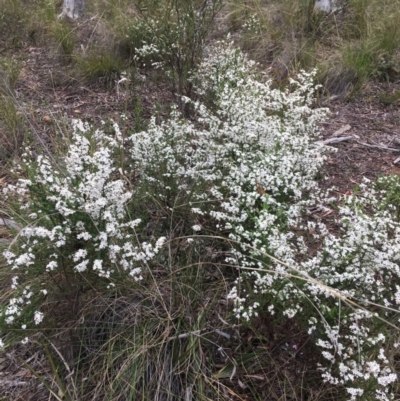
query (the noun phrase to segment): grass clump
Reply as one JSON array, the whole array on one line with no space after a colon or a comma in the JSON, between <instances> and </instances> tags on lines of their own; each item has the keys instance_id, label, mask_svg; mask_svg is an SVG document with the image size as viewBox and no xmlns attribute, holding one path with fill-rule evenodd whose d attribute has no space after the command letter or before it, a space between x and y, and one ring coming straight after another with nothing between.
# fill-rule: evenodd
<instances>
[{"instance_id":1,"label":"grass clump","mask_svg":"<svg viewBox=\"0 0 400 401\"><path fill-rule=\"evenodd\" d=\"M25 4L24 4L19 0L0 0L0 35L1 39L0 44L3 49L8 49L17 48L21 46L21 42L24 38L24 33L28 33L26 27L29 19Z\"/></svg>"},{"instance_id":2,"label":"grass clump","mask_svg":"<svg viewBox=\"0 0 400 401\"><path fill-rule=\"evenodd\" d=\"M228 3L226 18L232 30L240 33L240 40L244 49L249 52L253 58L272 67L272 71L279 80L286 79L291 72L297 72L302 68L311 68L318 67L322 72L319 79L331 93L342 94L343 88L347 88L347 95L356 94L368 80L375 79L396 80L398 52L400 48L398 20L399 20L398 2L366 0L336 1L329 13L315 9L315 2L310 0L295 2L291 0L264 2L256 0L246 2L233 1Z\"/></svg>"},{"instance_id":3,"label":"grass clump","mask_svg":"<svg viewBox=\"0 0 400 401\"><path fill-rule=\"evenodd\" d=\"M6 95L0 95L0 141L1 145L0 156L0 161L2 164L6 163L14 157L20 154L20 150L25 136L26 127L24 122L24 118L19 111L15 104L14 99Z\"/></svg>"},{"instance_id":4,"label":"grass clump","mask_svg":"<svg viewBox=\"0 0 400 401\"><path fill-rule=\"evenodd\" d=\"M0 141L1 145L0 156L0 163L5 164L15 156L19 154L21 146L25 136L25 120L22 115L17 106L14 90L15 84L19 76L19 63L14 59L10 57L6 57L0 60Z\"/></svg>"},{"instance_id":5,"label":"grass clump","mask_svg":"<svg viewBox=\"0 0 400 401\"><path fill-rule=\"evenodd\" d=\"M116 55L104 50L93 50L88 54L77 57L76 60L79 70L84 75L85 79L90 81L95 80L99 80L104 82L108 87L111 84L116 82L121 73L125 70L126 64L116 56Z\"/></svg>"},{"instance_id":6,"label":"grass clump","mask_svg":"<svg viewBox=\"0 0 400 401\"><path fill-rule=\"evenodd\" d=\"M13 92L16 83L19 77L20 73L20 64L15 58L11 57L5 57L0 59L1 77L0 88L1 86L1 93L5 94L9 94Z\"/></svg>"},{"instance_id":7,"label":"grass clump","mask_svg":"<svg viewBox=\"0 0 400 401\"><path fill-rule=\"evenodd\" d=\"M58 2L54 0L38 2L36 9L34 32L40 32L45 37L49 39L55 43L59 52L66 60L70 61L76 46L77 38L74 25L68 20L63 18L59 18L60 11Z\"/></svg>"},{"instance_id":8,"label":"grass clump","mask_svg":"<svg viewBox=\"0 0 400 401\"><path fill-rule=\"evenodd\" d=\"M68 337L69 354L59 368L78 385L64 391L72 399L130 399L195 400L222 399L251 395L262 400L271 394L260 393L255 377L261 376L268 382L285 382L284 367L273 377L268 373L284 352L296 358L295 350L304 348L323 382L335 389L336 398L393 400L396 373L387 352L399 345L393 340L398 329L399 265L398 177L363 184L356 195L346 197L338 207L337 232L333 232L309 212L317 207L329 212L331 199L320 191L317 180L328 150L315 142L327 110L313 108L315 73L302 73L281 91L257 71L255 63L227 42L207 47L205 58L192 78L197 101L182 97L196 121L186 119L176 106L164 123L151 119L144 132L123 132L113 120L99 129L75 120L65 154L56 158L25 152L17 179L2 191L9 205L8 213L21 227L15 239L3 253L9 274L9 290L2 295L1 331L4 348L17 341L28 342L40 334L61 350L60 332ZM305 380L311 387L316 376L303 367ZM262 345L250 352L242 338ZM297 384L293 392L298 398L303 390ZM275 351L279 356L271 363L265 356L273 356ZM288 340L289 326L297 333Z\"/></svg>"},{"instance_id":9,"label":"grass clump","mask_svg":"<svg viewBox=\"0 0 400 401\"><path fill-rule=\"evenodd\" d=\"M69 57L71 56L75 48L76 44L76 37L73 30L69 25L65 22L58 21L51 24L50 29L51 34L59 45L62 55Z\"/></svg>"}]
</instances>

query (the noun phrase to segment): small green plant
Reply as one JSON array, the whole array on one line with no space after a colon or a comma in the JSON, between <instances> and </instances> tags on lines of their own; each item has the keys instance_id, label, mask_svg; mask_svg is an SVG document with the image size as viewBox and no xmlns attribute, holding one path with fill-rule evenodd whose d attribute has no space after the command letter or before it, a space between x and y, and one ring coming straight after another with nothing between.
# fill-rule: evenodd
<instances>
[{"instance_id":1,"label":"small green plant","mask_svg":"<svg viewBox=\"0 0 400 401\"><path fill-rule=\"evenodd\" d=\"M71 56L75 48L76 44L76 36L74 30L64 21L57 21L50 25L50 30L51 34L59 45L62 53L64 56L69 57Z\"/></svg>"},{"instance_id":2,"label":"small green plant","mask_svg":"<svg viewBox=\"0 0 400 401\"><path fill-rule=\"evenodd\" d=\"M24 140L26 127L25 124L25 120L23 116L17 108L13 92L5 75L3 76L0 71L0 163L3 164L12 159L20 153L22 144Z\"/></svg>"},{"instance_id":3,"label":"small green plant","mask_svg":"<svg viewBox=\"0 0 400 401\"><path fill-rule=\"evenodd\" d=\"M365 44L361 45L358 44L354 45L347 45L342 54L342 65L345 71L350 71L353 77L353 82L354 86L351 93L357 92L371 77L375 70L375 65L376 59L373 50Z\"/></svg>"},{"instance_id":4,"label":"small green plant","mask_svg":"<svg viewBox=\"0 0 400 401\"><path fill-rule=\"evenodd\" d=\"M142 99L138 96L137 96L134 102L134 117L135 127L135 131L138 132L142 131L142 118L143 108L141 100Z\"/></svg>"},{"instance_id":5,"label":"small green plant","mask_svg":"<svg viewBox=\"0 0 400 401\"><path fill-rule=\"evenodd\" d=\"M95 80L102 81L105 85L109 86L115 83L125 68L125 64L117 55L105 50L92 50L87 54L79 56L76 59L77 64L80 71L82 73L86 80L91 81Z\"/></svg>"},{"instance_id":6,"label":"small green plant","mask_svg":"<svg viewBox=\"0 0 400 401\"><path fill-rule=\"evenodd\" d=\"M4 58L0 58L0 92L4 94L10 94L14 89L17 80L18 80L20 73L20 64L15 58L11 57L6 57Z\"/></svg>"},{"instance_id":7,"label":"small green plant","mask_svg":"<svg viewBox=\"0 0 400 401\"><path fill-rule=\"evenodd\" d=\"M351 0L347 6L345 18L346 18L345 30L344 30L343 34L345 38L350 40L357 39L365 39L369 35L373 23L372 14L372 7L378 2L369 0Z\"/></svg>"},{"instance_id":8,"label":"small green plant","mask_svg":"<svg viewBox=\"0 0 400 401\"><path fill-rule=\"evenodd\" d=\"M400 90L397 90L393 92L385 92L380 94L379 97L380 102L385 105L395 105L399 103L400 99Z\"/></svg>"},{"instance_id":9,"label":"small green plant","mask_svg":"<svg viewBox=\"0 0 400 401\"><path fill-rule=\"evenodd\" d=\"M76 45L77 37L76 38L75 28L70 22L65 19L58 18L59 12L59 5L57 1L53 0L44 0L38 3L36 11L36 29L41 28L45 35L55 42L62 56L66 57L67 60L70 60Z\"/></svg>"},{"instance_id":10,"label":"small green plant","mask_svg":"<svg viewBox=\"0 0 400 401\"><path fill-rule=\"evenodd\" d=\"M27 5L23 4L21 0L0 0L0 35L6 46L6 48L20 47L21 43L24 39L24 32L26 35L27 31L26 26L28 22Z\"/></svg>"}]
</instances>

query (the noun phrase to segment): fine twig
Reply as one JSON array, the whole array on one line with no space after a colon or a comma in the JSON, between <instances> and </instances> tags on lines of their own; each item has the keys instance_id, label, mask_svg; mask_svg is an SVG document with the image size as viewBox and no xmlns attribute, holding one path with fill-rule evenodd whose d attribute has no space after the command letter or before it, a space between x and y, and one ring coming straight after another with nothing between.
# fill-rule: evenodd
<instances>
[{"instance_id":1,"label":"fine twig","mask_svg":"<svg viewBox=\"0 0 400 401\"><path fill-rule=\"evenodd\" d=\"M353 139L353 136L348 136L346 137L332 137L325 140L315 142L314 144L319 145L325 145L330 144L337 143Z\"/></svg>"},{"instance_id":2,"label":"fine twig","mask_svg":"<svg viewBox=\"0 0 400 401\"><path fill-rule=\"evenodd\" d=\"M356 140L357 143L359 144L367 147L380 149L392 151L396 152L400 152L400 149L392 148L381 145L373 145L362 142Z\"/></svg>"},{"instance_id":3,"label":"fine twig","mask_svg":"<svg viewBox=\"0 0 400 401\"><path fill-rule=\"evenodd\" d=\"M21 229L20 225L13 220L5 218L0 218L0 226L4 226L12 228L19 231Z\"/></svg>"},{"instance_id":4,"label":"fine twig","mask_svg":"<svg viewBox=\"0 0 400 401\"><path fill-rule=\"evenodd\" d=\"M352 128L349 124L346 125L336 131L331 135L334 137L338 137L344 133L348 131Z\"/></svg>"},{"instance_id":5,"label":"fine twig","mask_svg":"<svg viewBox=\"0 0 400 401\"><path fill-rule=\"evenodd\" d=\"M10 386L24 386L28 384L28 382L27 381L13 380L2 380L4 379L0 380L0 384L1 386L5 385Z\"/></svg>"}]
</instances>

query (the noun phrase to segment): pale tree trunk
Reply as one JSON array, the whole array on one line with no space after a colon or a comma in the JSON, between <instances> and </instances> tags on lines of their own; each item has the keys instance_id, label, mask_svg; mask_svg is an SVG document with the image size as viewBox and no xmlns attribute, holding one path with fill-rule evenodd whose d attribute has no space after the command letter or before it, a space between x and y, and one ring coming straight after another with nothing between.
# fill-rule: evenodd
<instances>
[{"instance_id":1,"label":"pale tree trunk","mask_svg":"<svg viewBox=\"0 0 400 401\"><path fill-rule=\"evenodd\" d=\"M61 18L66 16L72 19L77 19L83 13L85 0L64 0L61 15L60 13L59 18Z\"/></svg>"},{"instance_id":2,"label":"pale tree trunk","mask_svg":"<svg viewBox=\"0 0 400 401\"><path fill-rule=\"evenodd\" d=\"M315 2L315 10L321 11L329 13L335 9L334 5L335 1L333 0L319 0Z\"/></svg>"}]
</instances>

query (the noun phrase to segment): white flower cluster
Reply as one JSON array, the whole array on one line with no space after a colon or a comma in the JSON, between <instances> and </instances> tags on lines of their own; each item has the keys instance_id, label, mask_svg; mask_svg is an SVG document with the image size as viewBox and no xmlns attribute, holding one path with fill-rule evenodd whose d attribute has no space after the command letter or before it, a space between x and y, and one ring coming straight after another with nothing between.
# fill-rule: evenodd
<instances>
[{"instance_id":1,"label":"white flower cluster","mask_svg":"<svg viewBox=\"0 0 400 401\"><path fill-rule=\"evenodd\" d=\"M311 316L309 332L318 332L328 346L322 347L322 354L329 363L328 367L320 367L324 378L332 383L346 385L352 400L362 396L364 390L352 387L355 383L377 381L376 398L382 400L391 399L390 386L396 379L382 350L373 371L369 362L377 347L386 341L382 332L375 333L374 315L365 311L373 302L398 311L399 292L398 287L400 252L400 225L395 222L395 205L379 206L384 194L378 197L374 190L365 188L361 197L347 197L345 204L339 208L339 223L343 228L340 236L331 234L324 224L306 219L307 206L318 205L321 209L328 208L327 199L319 192L316 178L324 159L323 150L311 143L318 134L317 124L323 117L324 110L315 110L311 108L313 94L312 74L301 73L297 82L292 81L292 87L285 91L271 90L269 82L261 83L251 74L254 65L239 52L229 47L210 51L210 56L200 69L200 91L204 96L211 90L216 98L217 113L212 118L203 113L203 122L208 124L215 133L212 151L222 174L223 180L210 189L210 194L221 200L220 208L211 212L222 228L231 230L230 238L241 244L235 255L226 261L254 271L242 275L228 297L234 301L236 316L249 320L256 312L253 298L259 294L282 309L282 314L292 319L299 313L305 314L305 300L309 301L307 312L315 307L315 316ZM306 239L301 237L300 232L314 232L313 238L321 243L321 249L313 258L308 257ZM251 294L239 289L244 279L253 282ZM343 302L348 299L355 300L360 307L349 307ZM329 321L325 316L335 316L336 325ZM299 282L288 277L299 276ZM276 258L274 263L267 254ZM217 137L224 140L219 143Z\"/></svg>"},{"instance_id":2,"label":"white flower cluster","mask_svg":"<svg viewBox=\"0 0 400 401\"><path fill-rule=\"evenodd\" d=\"M211 188L209 192L220 198L222 208L211 212L221 223L220 228L231 230L230 237L241 244L234 258L228 258L228 262L254 271L242 275L228 297L233 300L237 316L248 320L255 314L254 295L260 294L282 308L282 314L292 319L299 313L304 313L305 299L310 302L308 309L315 308L315 315L311 319L309 332L317 331L330 345L321 352L331 365L321 369L326 380L348 386L352 400L363 394L363 390L352 387L354 383L378 381L376 399L390 400L390 385L396 378L385 357L378 358L373 373L368 362L377 346L386 342L383 333L374 333L373 314L365 312L364 308L376 303L393 310L384 314L386 318L398 309L399 291L397 286L400 275L400 225L395 222L395 205L379 206L384 194L377 197L375 191L365 187L362 196L354 198L347 197L345 205L339 209L339 223L343 230L340 236L332 235L324 224L310 221L304 224L306 207L316 204L323 208L326 202L319 190L316 178L324 159L323 150L311 143L318 134L317 124L323 117L324 110L314 110L311 106L313 94L312 75L303 73L290 89L284 91L272 90L268 84L252 79L251 70L254 65L239 52L229 48L213 50L200 71L201 93L206 94L211 89L216 97L217 118L209 122L222 140L220 146L214 142L215 159L224 175L218 187ZM309 258L305 240L296 232L315 232L314 237L323 244L316 256ZM247 294L239 290L242 280L250 280L253 284L253 291ZM349 298L361 306L348 308L342 301ZM325 316L335 316L337 326L326 320ZM300 282L287 278L294 275L300 277ZM274 263L266 254L278 259L281 263Z\"/></svg>"},{"instance_id":3,"label":"white flower cluster","mask_svg":"<svg viewBox=\"0 0 400 401\"><path fill-rule=\"evenodd\" d=\"M124 146L123 139L118 127L114 123L114 136L108 135L98 129L93 134L90 127L77 119L73 124L73 137L66 156L57 166L48 157L40 156L33 162L24 159L32 176L31 180L19 180L16 185L6 187L3 192L10 199L16 194L22 204L21 209L36 210L27 217L32 221L19 232L20 247L17 254L11 249L4 253L7 262L16 273L12 287L16 292L20 288L18 275L29 275L30 270L37 269L37 275L43 272L53 274L67 269L77 274L94 273L100 277L110 278L116 272L129 275L135 280L141 280L143 269L162 247L165 238L161 238L154 244L138 241L136 229L141 219L132 219L127 212L127 203L132 199L133 193L127 189L126 181L120 177L120 170L116 164L116 152ZM32 292L26 293L26 287L20 296L11 299L5 313L7 323L12 323L21 313L21 309L30 303ZM36 311L33 317L34 324L39 324L43 319L43 313ZM39 294L46 294L48 289L40 288ZM91 134L93 139L88 139Z\"/></svg>"},{"instance_id":4,"label":"white flower cluster","mask_svg":"<svg viewBox=\"0 0 400 401\"><path fill-rule=\"evenodd\" d=\"M271 82L257 71L256 65L227 42L208 49L207 56L193 79L200 101L185 99L196 118L196 122L184 120L175 108L169 120L159 125L152 118L146 131L129 136L126 143L116 123L113 136L95 130L92 142L88 138L89 127L79 121L74 122L74 137L67 156L57 167L46 157L37 158L34 177L5 190L6 195L15 194L23 203L31 222L18 236L23 243L17 254L11 249L3 255L16 274L11 285L21 294L11 300L5 313L6 322L12 323L20 316L23 306L30 302L32 289L23 286L20 274L40 265L49 274L65 268L65 254L72 270L77 275L89 272L106 279L121 271L137 280L142 278L143 269L163 246L163 236L153 244L139 241L139 219L133 219L127 209L133 195L127 186L123 170L116 166L117 152L124 152L124 168L135 171L137 187L145 188L149 197L171 214L184 210L187 231L195 236L220 229L221 237L227 232L233 248L225 262L243 270L228 297L233 303L236 316L248 320L257 315L262 300L271 315L294 319L300 315L326 362L320 368L323 378L332 383L346 386L351 400L364 397L370 383L375 383L375 399L391 400L390 386L396 378L384 353L386 337L374 320L377 316L398 325L396 312L400 303L400 213L392 192L400 193L399 183L382 180L375 188L365 185L361 186L360 195L346 197L338 210L338 232L331 234L327 226L306 214L313 206L328 211L328 199L320 191L316 178L322 167L327 149L316 144L319 123L325 118L326 110L313 108L314 93L313 74L302 72L286 90L273 89ZM315 248L311 251L301 234L312 236ZM38 325L44 316L36 309L31 320ZM241 284L246 281L253 286L247 293ZM370 305L386 307L369 313ZM43 296L48 289L40 288L38 292ZM35 208L35 198L41 206ZM43 258L43 243L47 250Z\"/></svg>"},{"instance_id":5,"label":"white flower cluster","mask_svg":"<svg viewBox=\"0 0 400 401\"><path fill-rule=\"evenodd\" d=\"M365 191L362 198L350 199L339 209L341 236L330 234L326 226L307 217L307 209L316 205L327 211L328 200L319 190L316 178L324 161L326 150L315 143L318 133L318 124L325 116L326 110L312 108L314 94L313 73L303 73L284 91L272 89L270 81L257 79L255 65L229 44L223 43L216 48L209 48L207 57L197 72L197 91L210 105L206 108L202 102L193 103L188 99L198 116L197 124L182 120L176 110L172 113L171 120L161 125L152 121L148 131L137 135L131 151L136 169L140 170L144 179L153 184L158 196L181 196L192 205L192 214L213 216L217 230L230 231L230 238L238 245L226 262L252 272L241 275L228 297L233 301L236 315L247 320L256 315L259 304L253 299L260 296L270 303L271 314L280 312L291 319L306 313L310 333L318 339L317 344L328 364L321 366L322 377L332 383L346 385L351 400L365 396L364 390L372 380L377 382L375 397L381 400L390 400L390 386L395 378L384 355L373 360L375 350L384 344L385 338L373 323L375 315L364 310L372 302L397 309L400 298L399 274L400 240L398 226L393 221L393 213L381 208L373 217L361 211L363 205L376 208L379 202L372 191ZM299 232L311 232L315 241L320 241L321 250L309 258L306 242ZM253 283L253 290L246 294L241 284L246 279ZM357 302L359 307L346 305L347 298Z\"/></svg>"},{"instance_id":6,"label":"white flower cluster","mask_svg":"<svg viewBox=\"0 0 400 401\"><path fill-rule=\"evenodd\" d=\"M247 33L254 34L252 35L257 35L261 34L262 30L261 29L261 22L257 14L252 14L242 25L242 29Z\"/></svg>"}]
</instances>

